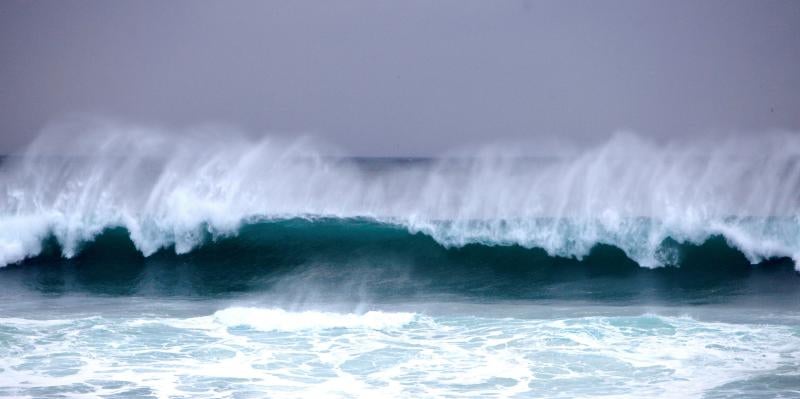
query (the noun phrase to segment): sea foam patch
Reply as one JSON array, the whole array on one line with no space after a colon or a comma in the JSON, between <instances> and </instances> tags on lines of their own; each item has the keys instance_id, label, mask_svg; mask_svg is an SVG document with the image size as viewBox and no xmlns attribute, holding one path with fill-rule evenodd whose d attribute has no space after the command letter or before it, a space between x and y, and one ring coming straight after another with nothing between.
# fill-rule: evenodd
<instances>
[{"instance_id":1,"label":"sea foam patch","mask_svg":"<svg viewBox=\"0 0 800 399\"><path fill-rule=\"evenodd\" d=\"M262 331L286 331L332 329L369 329L378 330L400 328L416 320L418 316L414 313L370 311L362 314L322 312L316 311L289 312L278 308L269 309L252 307L231 307L214 313L213 320L226 326L233 327L247 327Z\"/></svg>"},{"instance_id":2,"label":"sea foam patch","mask_svg":"<svg viewBox=\"0 0 800 399\"><path fill-rule=\"evenodd\" d=\"M689 317L667 317L651 314L628 316L557 317L541 319L498 318L467 316L425 316L408 313L375 312L360 314L285 311L280 309L233 307L206 316L189 318L124 317L94 317L55 321L0 319L0 397L85 397L89 396L226 398L239 393L283 398L322 397L442 397L463 395L497 397L656 397L675 398L707 396L792 395L800 381L800 332L796 325L742 324L698 321Z\"/></svg>"}]
</instances>

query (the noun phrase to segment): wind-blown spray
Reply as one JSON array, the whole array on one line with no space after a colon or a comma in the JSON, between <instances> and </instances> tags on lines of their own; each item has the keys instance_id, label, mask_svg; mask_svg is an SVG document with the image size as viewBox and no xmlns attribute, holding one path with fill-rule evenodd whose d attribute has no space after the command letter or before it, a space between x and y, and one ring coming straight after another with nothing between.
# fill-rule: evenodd
<instances>
[{"instance_id":1,"label":"wind-blown spray","mask_svg":"<svg viewBox=\"0 0 800 399\"><path fill-rule=\"evenodd\" d=\"M424 161L408 162L385 160L368 162L334 155L306 140L290 142L267 138L257 140L223 130L204 135L170 135L156 130L106 125L55 128L38 138L24 153L8 158L0 168L0 265L8 265L39 254L47 237L55 237L67 258L75 255L80 247L107 228L124 227L138 250L146 256L172 245L177 253L187 253L210 237L235 235L242 224L298 218L362 218L407 228L410 232L427 234L444 246L461 246L472 243L543 248L551 255L581 258L599 243L617 246L640 265L650 267L676 263L676 255L664 241L699 243L719 234L754 263L772 257L800 258L800 138L787 134L688 145L655 143L630 134L618 134L599 146L547 157L529 157L497 147Z\"/></svg>"}]
</instances>

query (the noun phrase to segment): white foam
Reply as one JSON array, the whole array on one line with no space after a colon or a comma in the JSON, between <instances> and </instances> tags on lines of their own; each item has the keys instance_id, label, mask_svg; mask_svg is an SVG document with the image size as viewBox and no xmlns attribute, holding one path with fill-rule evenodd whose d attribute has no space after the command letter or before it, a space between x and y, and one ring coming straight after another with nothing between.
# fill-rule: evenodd
<instances>
[{"instance_id":1,"label":"white foam","mask_svg":"<svg viewBox=\"0 0 800 399\"><path fill-rule=\"evenodd\" d=\"M149 393L157 397L191 397L225 398L237 393L286 398L319 397L440 397L463 396L502 397L699 397L733 381L734 396L746 396L756 390L771 397L793 392L797 388L780 384L781 378L796 378L800 360L800 338L794 325L707 323L687 317L636 316L563 318L534 320L475 317L423 316L400 313L337 314L320 312L291 312L278 309L229 308L208 316L185 319L97 317L53 322L19 319L0 319L5 341L0 348L0 387L17 397L42 397L48 389L65 389L59 394L67 397L110 396L139 396Z\"/></svg>"},{"instance_id":2,"label":"white foam","mask_svg":"<svg viewBox=\"0 0 800 399\"><path fill-rule=\"evenodd\" d=\"M368 329L379 330L400 328L412 322L416 317L414 313L386 313L379 311L370 311L363 314L322 312L316 311L289 312L278 308L270 309L250 307L232 307L214 313L213 320L227 327L245 326L262 331L293 331L315 329L333 329L337 328L356 329Z\"/></svg>"},{"instance_id":3,"label":"white foam","mask_svg":"<svg viewBox=\"0 0 800 399\"><path fill-rule=\"evenodd\" d=\"M709 143L657 144L629 134L618 135L602 145L546 160L521 159L512 148L492 148L443 159L431 164L410 164L381 171L366 171L305 141L281 142L269 138L257 141L231 131L213 132L222 139L207 135L178 135L134 127L105 124L80 124L51 129L19 157L7 161L0 170L0 266L39 254L42 240L50 233L61 243L65 257L74 256L82 242L90 240L106 227L125 226L135 246L146 256L173 244L177 253L186 253L201 244L206 235L233 235L246 220L300 217L371 218L427 234L446 247L477 243L544 248L551 255L582 257L597 243L614 245L643 266L659 266L671 260L660 251L660 243L669 236L679 242L701 243L711 235L722 234L754 263L775 256L799 257L800 246L800 136L774 134Z\"/></svg>"}]
</instances>

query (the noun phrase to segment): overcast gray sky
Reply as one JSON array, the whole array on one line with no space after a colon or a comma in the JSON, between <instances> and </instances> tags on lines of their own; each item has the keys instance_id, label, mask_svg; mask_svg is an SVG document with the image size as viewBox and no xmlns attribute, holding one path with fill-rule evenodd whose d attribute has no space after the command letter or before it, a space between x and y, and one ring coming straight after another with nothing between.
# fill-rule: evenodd
<instances>
[{"instance_id":1,"label":"overcast gray sky","mask_svg":"<svg viewBox=\"0 0 800 399\"><path fill-rule=\"evenodd\" d=\"M74 112L101 115L137 123L180 128L209 123L233 125L251 132L311 132L358 155L432 155L454 146L496 140L535 140L542 137L564 137L592 141L624 128L655 137L684 136L713 131L723 134L743 134L775 129L800 130L800 1L522 1L453 0L409 1L119 1L85 0L31 1L7 0L0 2L0 152L8 152L26 143L45 125Z\"/></svg>"}]
</instances>

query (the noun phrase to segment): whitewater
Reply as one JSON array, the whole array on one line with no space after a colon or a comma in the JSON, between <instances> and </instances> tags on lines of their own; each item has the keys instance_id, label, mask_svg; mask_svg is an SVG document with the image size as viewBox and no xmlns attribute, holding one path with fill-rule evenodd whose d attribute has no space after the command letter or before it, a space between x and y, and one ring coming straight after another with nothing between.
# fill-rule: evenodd
<instances>
[{"instance_id":1,"label":"whitewater","mask_svg":"<svg viewBox=\"0 0 800 399\"><path fill-rule=\"evenodd\" d=\"M679 266L681 257L674 244L701 244L718 235L754 264L780 258L800 259L800 137L783 132L713 141L654 142L630 133L616 134L606 141L589 147L541 146L533 156L513 146L489 146L428 159L353 159L311 140L259 139L224 129L210 129L180 134L163 130L110 123L84 122L52 126L24 151L5 158L0 166L0 266L15 264L40 255L49 239L55 239L64 258L76 257L84 246L108 229L123 228L143 257L165 250L182 255L221 238L235 236L245 225L298 219L313 220L366 220L429 236L445 248L457 248L472 244L543 249L549 256L582 259L600 244L614 246L642 267Z\"/></svg>"},{"instance_id":2,"label":"whitewater","mask_svg":"<svg viewBox=\"0 0 800 399\"><path fill-rule=\"evenodd\" d=\"M592 314L555 307L546 312L534 306L504 305L475 305L467 312L426 310L424 314L396 308L355 313L339 310L296 310L215 303L190 306L152 299L106 299L102 301L81 299L59 308L57 314L47 309L36 317L22 317L4 307L0 327L0 396L41 398L48 397L226 398L273 397L279 398L330 397L432 398L437 397L613 397L617 398L649 396L669 398L704 397L797 397L800 378L800 331L796 325L780 323L739 310L713 310L716 320L691 317L660 308L661 315L638 310L592 310Z\"/></svg>"}]
</instances>

